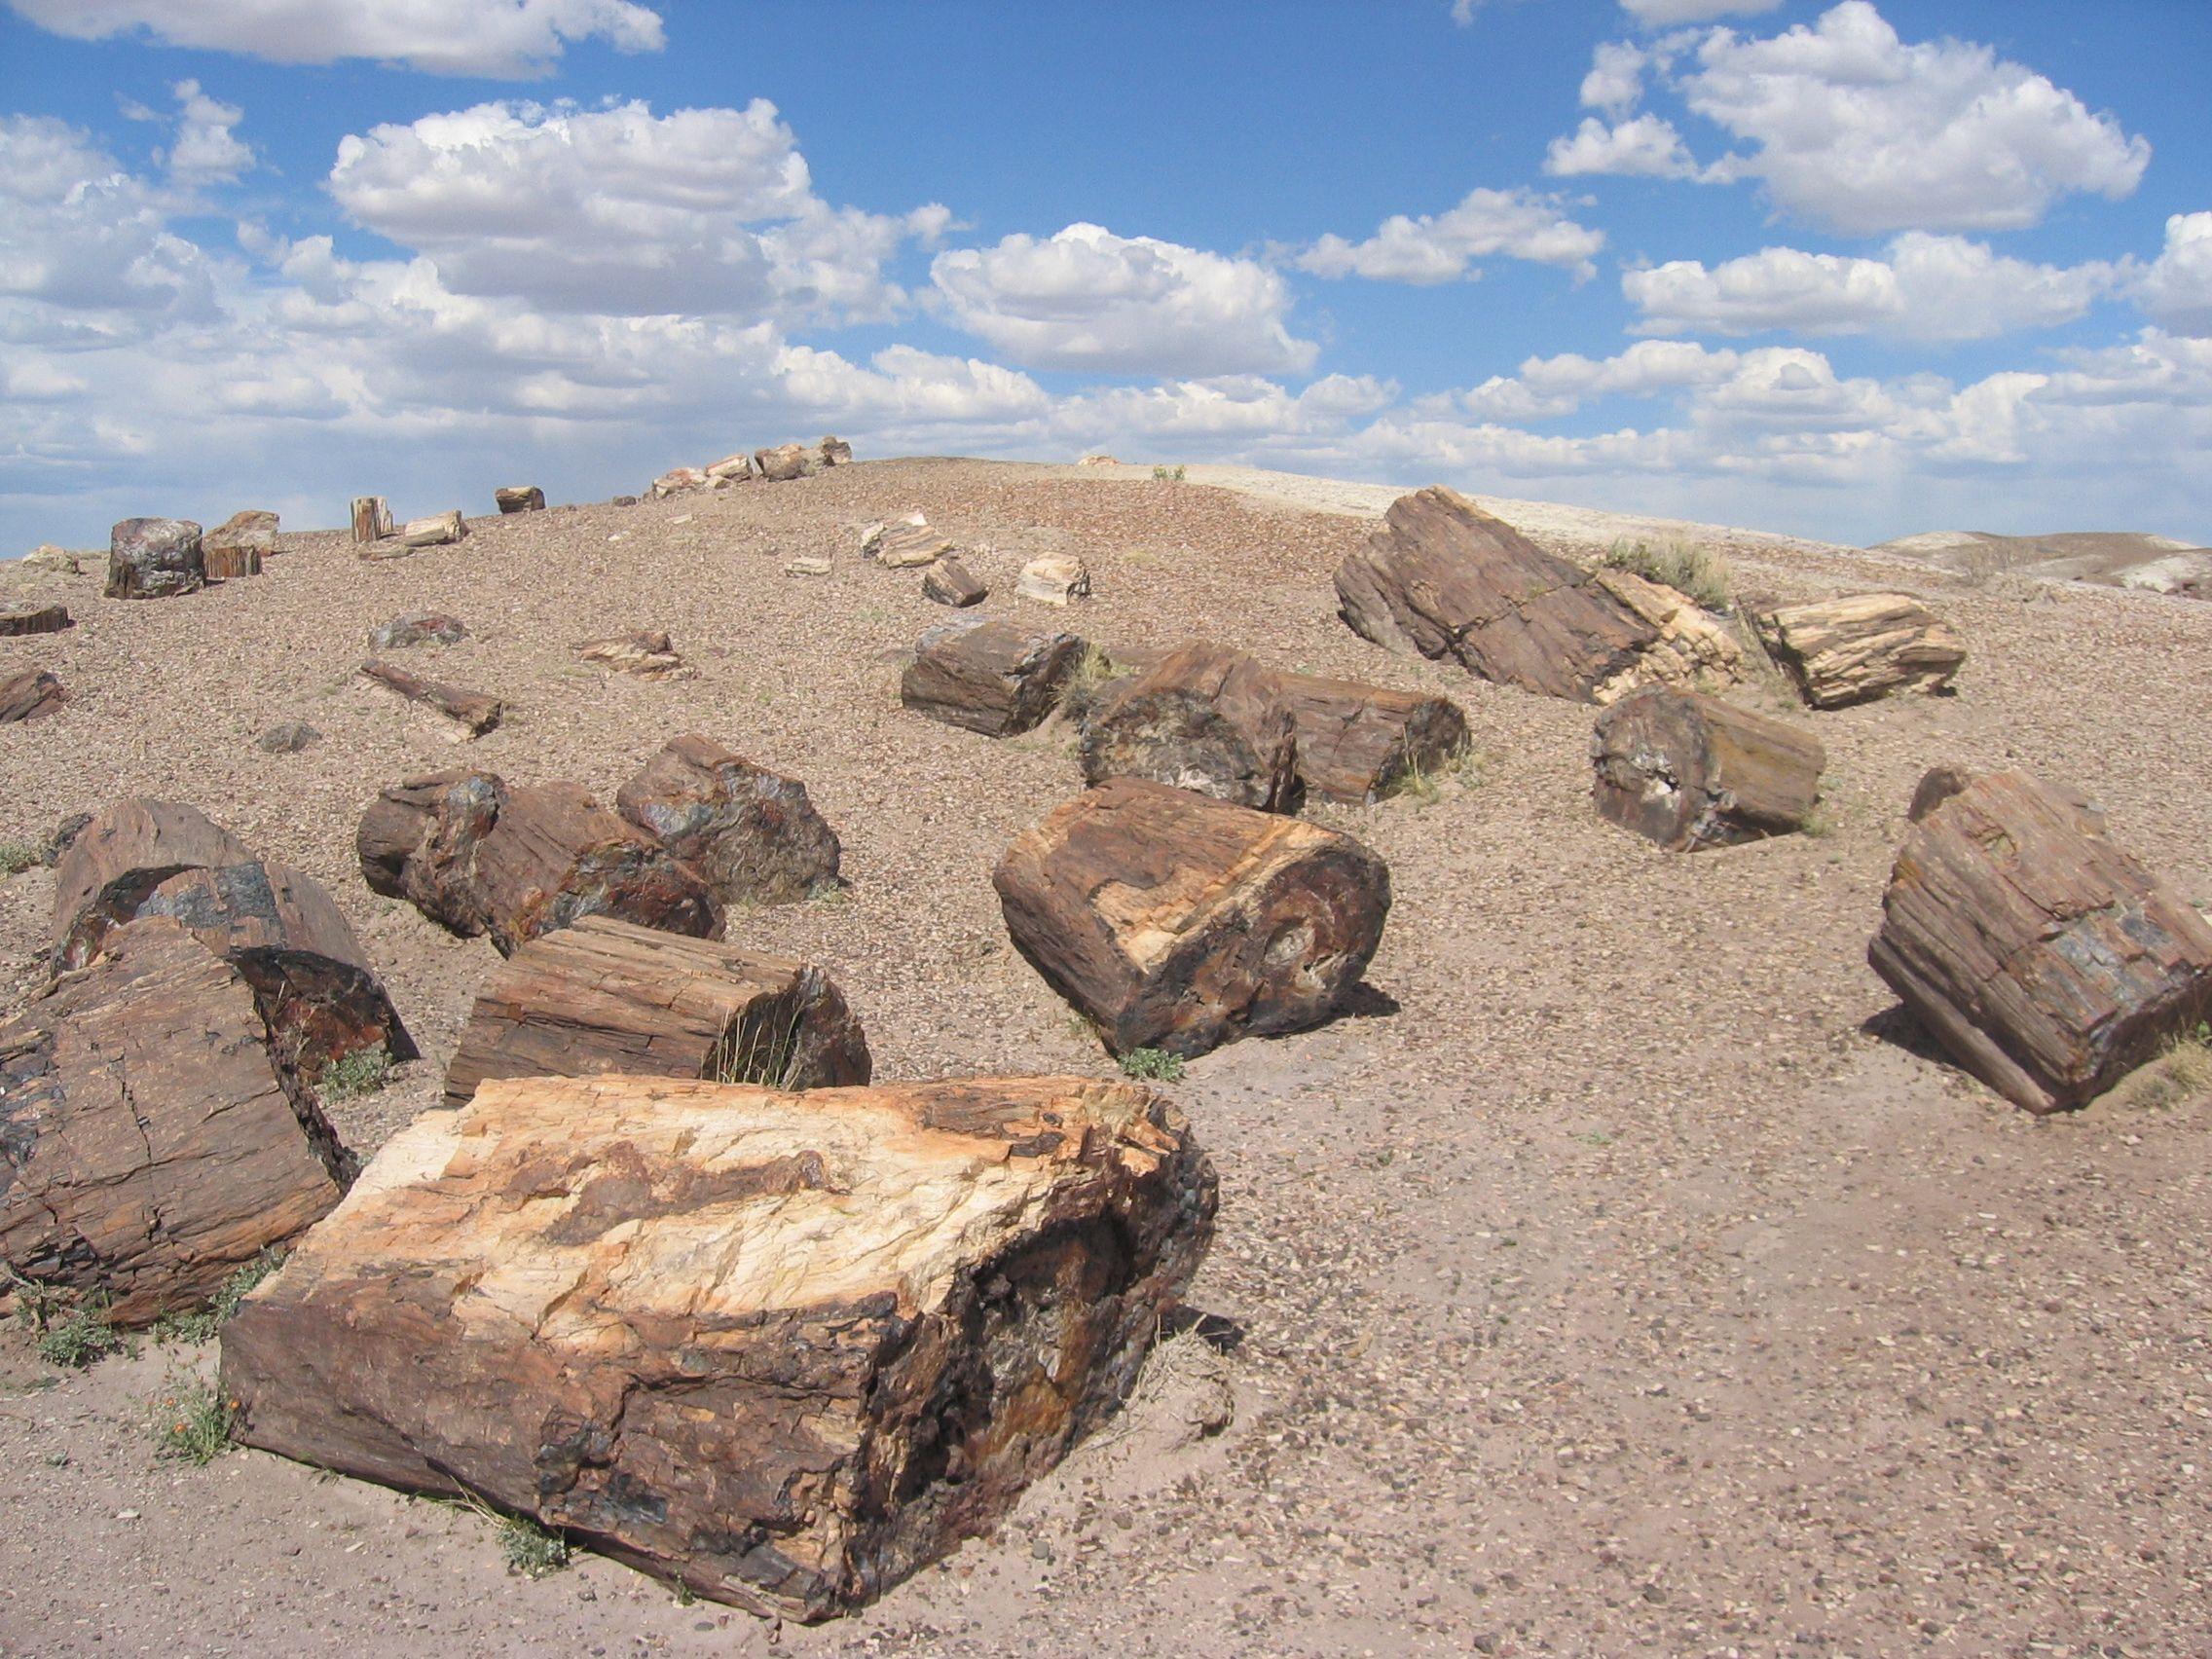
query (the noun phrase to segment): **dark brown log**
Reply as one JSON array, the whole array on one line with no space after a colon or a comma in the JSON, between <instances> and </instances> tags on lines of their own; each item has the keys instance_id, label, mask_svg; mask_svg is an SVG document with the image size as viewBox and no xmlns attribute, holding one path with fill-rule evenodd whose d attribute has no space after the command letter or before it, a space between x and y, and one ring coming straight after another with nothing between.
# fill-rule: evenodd
<instances>
[{"instance_id":1,"label":"dark brown log","mask_svg":"<svg viewBox=\"0 0 2212 1659\"><path fill-rule=\"evenodd\" d=\"M209 547L204 550L204 574L208 581L226 580L261 574L263 568L261 553L251 548L219 548Z\"/></svg>"},{"instance_id":2,"label":"dark brown log","mask_svg":"<svg viewBox=\"0 0 2212 1659\"><path fill-rule=\"evenodd\" d=\"M375 497L353 498L350 516L352 541L356 544L370 544L392 535L394 522L386 498Z\"/></svg>"},{"instance_id":3,"label":"dark brown log","mask_svg":"<svg viewBox=\"0 0 2212 1659\"><path fill-rule=\"evenodd\" d=\"M409 902L427 918L463 938L487 932L489 920L476 877L476 857L507 797L506 786L496 773L459 769L408 779L384 791L364 814L356 834L356 850L364 880L373 892Z\"/></svg>"},{"instance_id":4,"label":"dark brown log","mask_svg":"<svg viewBox=\"0 0 2212 1659\"><path fill-rule=\"evenodd\" d=\"M498 697L447 683L424 679L391 664L373 659L362 664L359 673L411 700L423 702L464 726L471 737L481 736L498 725L505 707Z\"/></svg>"},{"instance_id":5,"label":"dark brown log","mask_svg":"<svg viewBox=\"0 0 2212 1659\"><path fill-rule=\"evenodd\" d=\"M1111 777L1144 778L1262 811L1296 812L1302 797L1295 718L1283 694L1280 677L1246 654L1228 647L1196 643L1181 647L1128 682L1091 713L1083 727L1079 754L1085 781L1093 785Z\"/></svg>"},{"instance_id":6,"label":"dark brown log","mask_svg":"<svg viewBox=\"0 0 2212 1659\"><path fill-rule=\"evenodd\" d=\"M111 804L75 834L57 862L50 930L51 948L56 967L80 968L89 963L102 934L115 923L130 919L161 884L183 871L250 864L256 857L252 849L191 805L143 797L129 797Z\"/></svg>"},{"instance_id":7,"label":"dark brown log","mask_svg":"<svg viewBox=\"0 0 2212 1659\"><path fill-rule=\"evenodd\" d=\"M98 961L63 977L0 1030L0 1261L34 1282L110 1298L105 1316L127 1326L204 1302L238 1267L314 1223L338 1201L350 1175L350 1161L316 1107L273 1056L253 993L239 974L171 921L151 918L113 931Z\"/></svg>"},{"instance_id":8,"label":"dark brown log","mask_svg":"<svg viewBox=\"0 0 2212 1659\"><path fill-rule=\"evenodd\" d=\"M616 793L619 813L702 875L723 903L793 903L837 884L841 851L838 837L812 805L805 785L758 766L695 732L676 737Z\"/></svg>"},{"instance_id":9,"label":"dark brown log","mask_svg":"<svg viewBox=\"0 0 2212 1659\"><path fill-rule=\"evenodd\" d=\"M2167 1041L2212 1015L2212 924L2108 838L2102 814L2077 795L2012 771L1979 776L1928 808L1906 836L1894 867L1868 961L1907 1007L1963 1065L2018 1105L2042 1114L2082 1104L2158 1052Z\"/></svg>"},{"instance_id":10,"label":"dark brown log","mask_svg":"<svg viewBox=\"0 0 2212 1659\"><path fill-rule=\"evenodd\" d=\"M1909 821L1916 824L1948 799L1964 791L1972 781L1972 775L1961 766L1943 764L1929 769L1922 777L1916 787L1908 806L1907 815Z\"/></svg>"},{"instance_id":11,"label":"dark brown log","mask_svg":"<svg viewBox=\"0 0 2212 1659\"><path fill-rule=\"evenodd\" d=\"M1596 773L1593 798L1600 815L1672 850L1695 852L1786 833L1802 829L1818 798L1825 748L1812 734L1700 693L1647 687L1631 693L1603 712L1595 725L1591 751Z\"/></svg>"},{"instance_id":12,"label":"dark brown log","mask_svg":"<svg viewBox=\"0 0 2212 1659\"><path fill-rule=\"evenodd\" d=\"M1278 673L1278 694L1295 719L1300 777L1309 793L1338 803L1369 804L1390 793L1410 775L1439 769L1462 754L1468 745L1468 729L1463 712L1447 698L1313 676Z\"/></svg>"},{"instance_id":13,"label":"dark brown log","mask_svg":"<svg viewBox=\"0 0 2212 1659\"><path fill-rule=\"evenodd\" d=\"M546 503L542 489L536 486L499 487L495 492L496 504L499 513L505 515L544 510Z\"/></svg>"},{"instance_id":14,"label":"dark brown log","mask_svg":"<svg viewBox=\"0 0 2212 1659\"><path fill-rule=\"evenodd\" d=\"M57 713L71 698L60 681L50 672L27 669L9 674L0 674L0 724L39 719Z\"/></svg>"},{"instance_id":15,"label":"dark brown log","mask_svg":"<svg viewBox=\"0 0 2212 1659\"><path fill-rule=\"evenodd\" d=\"M1909 595L1877 592L1754 611L1752 619L1762 643L1813 708L1831 709L1871 700L1898 690L1928 692L1945 688L1964 663L1966 652L1959 635Z\"/></svg>"},{"instance_id":16,"label":"dark brown log","mask_svg":"<svg viewBox=\"0 0 2212 1659\"><path fill-rule=\"evenodd\" d=\"M1011 736L1033 729L1052 712L1085 648L1084 641L1067 633L1037 633L1009 622L963 618L929 629L917 643L915 658L903 671L901 691L903 706L936 719L991 736Z\"/></svg>"},{"instance_id":17,"label":"dark brown log","mask_svg":"<svg viewBox=\"0 0 2212 1659\"><path fill-rule=\"evenodd\" d=\"M640 1074L802 1088L866 1084L871 1066L864 1034L835 985L817 967L593 915L524 944L496 970L477 1000L445 1079L445 1103L458 1107L490 1078Z\"/></svg>"},{"instance_id":18,"label":"dark brown log","mask_svg":"<svg viewBox=\"0 0 2212 1659\"><path fill-rule=\"evenodd\" d=\"M1248 1035L1269 1035L1316 1023L1334 1012L1358 981L1378 944L1389 904L1389 873L1380 858L1349 837L1294 819L1250 811L1185 791L1134 779L1114 779L1068 802L1014 841L993 874L1013 942L1059 993L1095 1025L1104 1044L1116 1055L1149 1047L1190 1056Z\"/></svg>"},{"instance_id":19,"label":"dark brown log","mask_svg":"<svg viewBox=\"0 0 2212 1659\"><path fill-rule=\"evenodd\" d=\"M698 1595L811 1621L864 1603L992 1525L1127 1394L1152 1337L1201 1261L1213 1228L1216 1178L1178 1112L1132 1084L1025 1078L781 1093L742 1086L610 1077L492 1081L460 1112L426 1112L388 1142L343 1209L311 1235L224 1328L220 1383L246 1444L411 1491L462 1495L524 1514Z\"/></svg>"},{"instance_id":20,"label":"dark brown log","mask_svg":"<svg viewBox=\"0 0 2212 1659\"><path fill-rule=\"evenodd\" d=\"M164 518L134 518L113 525L105 596L123 599L155 599L172 597L200 590L204 584L204 558L201 526L195 522Z\"/></svg>"},{"instance_id":21,"label":"dark brown log","mask_svg":"<svg viewBox=\"0 0 2212 1659\"><path fill-rule=\"evenodd\" d=\"M0 637L22 636L59 632L72 626L72 619L66 606L59 603L26 601L0 604Z\"/></svg>"},{"instance_id":22,"label":"dark brown log","mask_svg":"<svg viewBox=\"0 0 2212 1659\"><path fill-rule=\"evenodd\" d=\"M568 925L587 914L604 914L675 934L719 938L723 918L721 906L703 880L656 840L601 806L580 787L566 783L510 789L490 830L474 849L474 883L489 934L501 954L509 954L527 940Z\"/></svg>"},{"instance_id":23,"label":"dark brown log","mask_svg":"<svg viewBox=\"0 0 2212 1659\"><path fill-rule=\"evenodd\" d=\"M932 602L957 608L966 608L980 603L988 596L988 588L969 571L957 557L945 556L926 571L922 583L922 595Z\"/></svg>"}]
</instances>

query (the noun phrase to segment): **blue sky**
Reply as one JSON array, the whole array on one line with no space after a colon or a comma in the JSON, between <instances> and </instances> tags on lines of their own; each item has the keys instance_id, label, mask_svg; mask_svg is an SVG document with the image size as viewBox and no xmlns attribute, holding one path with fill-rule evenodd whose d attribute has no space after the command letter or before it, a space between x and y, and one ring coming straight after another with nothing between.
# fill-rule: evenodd
<instances>
[{"instance_id":1,"label":"blue sky","mask_svg":"<svg viewBox=\"0 0 2212 1659\"><path fill-rule=\"evenodd\" d=\"M1862 542L1930 529L2138 529L2212 540L2212 132L2199 83L2212 58L2212 5L2186 0L1369 0L1088 5L705 4L698 0L0 0L0 551L98 543L115 517L274 506L297 527L341 523L350 495L384 493L402 513L485 505L496 483L536 481L556 499L599 498L733 450L835 429L861 452L1229 461L1712 519Z\"/></svg>"}]
</instances>

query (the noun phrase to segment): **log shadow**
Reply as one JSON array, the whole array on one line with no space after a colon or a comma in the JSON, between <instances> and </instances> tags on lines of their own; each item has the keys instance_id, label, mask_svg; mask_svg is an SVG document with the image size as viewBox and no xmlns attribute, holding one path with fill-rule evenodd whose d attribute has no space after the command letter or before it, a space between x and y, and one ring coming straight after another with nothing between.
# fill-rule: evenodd
<instances>
[{"instance_id":1,"label":"log shadow","mask_svg":"<svg viewBox=\"0 0 2212 1659\"><path fill-rule=\"evenodd\" d=\"M1246 1336L1245 1328L1234 1319L1185 1305L1178 1305L1161 1322L1160 1340L1164 1341L1190 1334L1219 1354L1232 1356L1238 1350Z\"/></svg>"},{"instance_id":2,"label":"log shadow","mask_svg":"<svg viewBox=\"0 0 2212 1659\"><path fill-rule=\"evenodd\" d=\"M1342 1020L1391 1017L1402 1012L1402 1006L1395 997L1363 979L1344 997L1325 1024Z\"/></svg>"},{"instance_id":3,"label":"log shadow","mask_svg":"<svg viewBox=\"0 0 2212 1659\"><path fill-rule=\"evenodd\" d=\"M1955 1070L1959 1062L1901 1001L1862 1022L1859 1029L1862 1034L1914 1056Z\"/></svg>"}]
</instances>

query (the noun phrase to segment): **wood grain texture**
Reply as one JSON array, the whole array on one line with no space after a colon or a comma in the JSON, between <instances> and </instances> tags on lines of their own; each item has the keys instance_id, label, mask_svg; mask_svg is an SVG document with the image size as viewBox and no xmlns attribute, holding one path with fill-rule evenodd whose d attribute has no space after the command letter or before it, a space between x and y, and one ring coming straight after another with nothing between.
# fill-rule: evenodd
<instances>
[{"instance_id":1,"label":"wood grain texture","mask_svg":"<svg viewBox=\"0 0 2212 1659\"><path fill-rule=\"evenodd\" d=\"M1295 720L1299 774L1309 794L1344 804L1369 804L1390 793L1409 774L1441 768L1467 747L1468 730L1464 713L1450 699L1322 677L1280 673L1277 691Z\"/></svg>"},{"instance_id":2,"label":"wood grain texture","mask_svg":"<svg viewBox=\"0 0 2212 1659\"><path fill-rule=\"evenodd\" d=\"M60 712L72 698L62 682L50 672L33 668L0 675L0 723L25 722L45 719Z\"/></svg>"},{"instance_id":3,"label":"wood grain texture","mask_svg":"<svg viewBox=\"0 0 2212 1659\"><path fill-rule=\"evenodd\" d=\"M1867 701L1898 691L1930 692L1946 688L1965 662L1966 650L1959 634L1909 595L1876 592L1755 611L1752 620L1762 642L1810 706L1828 710Z\"/></svg>"},{"instance_id":4,"label":"wood grain texture","mask_svg":"<svg viewBox=\"0 0 2212 1659\"><path fill-rule=\"evenodd\" d=\"M902 706L936 719L991 736L1011 736L1033 729L1052 712L1085 648L1083 640L1063 632L1038 632L1007 621L961 618L927 630L917 643L915 658L902 671Z\"/></svg>"},{"instance_id":5,"label":"wood grain texture","mask_svg":"<svg viewBox=\"0 0 2212 1659\"><path fill-rule=\"evenodd\" d=\"M65 605L55 602L21 601L0 604L0 637L17 637L59 632L73 626L72 618Z\"/></svg>"},{"instance_id":6,"label":"wood grain texture","mask_svg":"<svg viewBox=\"0 0 2212 1659\"><path fill-rule=\"evenodd\" d=\"M1826 753L1817 737L1777 720L1698 693L1646 686L1611 705L1598 719L1593 734L1594 802L1601 815L1671 850L1693 851L1727 846L1800 830L1817 802Z\"/></svg>"},{"instance_id":7,"label":"wood grain texture","mask_svg":"<svg viewBox=\"0 0 2212 1659\"><path fill-rule=\"evenodd\" d=\"M462 937L476 937L489 929L489 917L476 876L476 857L507 797L507 787L498 774L474 769L454 769L411 778L383 791L365 811L356 832L356 854L364 881L374 893L406 901L430 920Z\"/></svg>"},{"instance_id":8,"label":"wood grain texture","mask_svg":"<svg viewBox=\"0 0 2212 1659\"><path fill-rule=\"evenodd\" d=\"M719 938L723 909L702 878L649 835L602 806L580 786L559 783L509 789L489 830L474 847L473 878L487 931L501 954L510 954L524 941L591 914L604 914L676 934Z\"/></svg>"},{"instance_id":9,"label":"wood grain texture","mask_svg":"<svg viewBox=\"0 0 2212 1659\"><path fill-rule=\"evenodd\" d=\"M762 768L700 733L685 733L672 740L617 791L616 807L622 817L653 837L700 874L723 903L786 903L803 900L837 883L841 853L839 838L814 807L804 784Z\"/></svg>"},{"instance_id":10,"label":"wood grain texture","mask_svg":"<svg viewBox=\"0 0 2212 1659\"><path fill-rule=\"evenodd\" d=\"M410 700L422 702L461 725L472 738L496 728L504 715L504 704L497 697L445 682L424 679L387 662L373 659L362 663L359 674Z\"/></svg>"},{"instance_id":11,"label":"wood grain texture","mask_svg":"<svg viewBox=\"0 0 2212 1659\"><path fill-rule=\"evenodd\" d=\"M1086 783L1096 784L1112 777L1144 778L1260 811L1296 812L1303 795L1296 719L1277 674L1245 653L1224 646L1193 642L1125 682L1089 713L1083 724L1078 755Z\"/></svg>"}]
</instances>

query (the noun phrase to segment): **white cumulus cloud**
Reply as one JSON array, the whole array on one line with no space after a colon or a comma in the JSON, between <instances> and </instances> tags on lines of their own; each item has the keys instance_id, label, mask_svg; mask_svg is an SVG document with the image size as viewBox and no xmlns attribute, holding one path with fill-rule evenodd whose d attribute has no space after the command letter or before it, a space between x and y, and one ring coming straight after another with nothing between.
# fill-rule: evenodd
<instances>
[{"instance_id":1,"label":"white cumulus cloud","mask_svg":"<svg viewBox=\"0 0 2212 1659\"><path fill-rule=\"evenodd\" d=\"M165 159L171 178L187 188L234 181L255 164L254 151L233 131L243 118L242 108L218 101L203 92L198 81L185 80L171 88L180 108L178 132Z\"/></svg>"},{"instance_id":2,"label":"white cumulus cloud","mask_svg":"<svg viewBox=\"0 0 2212 1659\"><path fill-rule=\"evenodd\" d=\"M1575 223L1556 201L1528 191L1500 191L1481 187L1445 214L1418 216L1392 215L1370 238L1356 243L1335 234L1324 236L1296 260L1302 269L1326 277L1358 276L1419 284L1437 284L1480 276L1476 261L1497 255L1561 267L1583 278L1596 274L1593 256L1604 246L1604 233Z\"/></svg>"},{"instance_id":3,"label":"white cumulus cloud","mask_svg":"<svg viewBox=\"0 0 2212 1659\"><path fill-rule=\"evenodd\" d=\"M2171 215L2166 222L2164 246L2158 258L2141 272L2133 290L2138 304L2153 319L2183 334L2212 337L2212 210Z\"/></svg>"},{"instance_id":4,"label":"white cumulus cloud","mask_svg":"<svg viewBox=\"0 0 2212 1659\"><path fill-rule=\"evenodd\" d=\"M1643 72L1650 58L1643 49L1628 42L1606 42L1595 47L1592 67L1579 87L1580 104L1620 115L1634 106L1643 92Z\"/></svg>"},{"instance_id":5,"label":"white cumulus cloud","mask_svg":"<svg viewBox=\"0 0 2212 1659\"><path fill-rule=\"evenodd\" d=\"M1548 148L1543 170L1556 176L1594 174L1685 178L1704 177L1674 126L1662 117L1648 113L1608 125L1595 118L1585 118L1575 133L1554 139Z\"/></svg>"}]
</instances>

